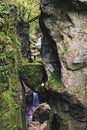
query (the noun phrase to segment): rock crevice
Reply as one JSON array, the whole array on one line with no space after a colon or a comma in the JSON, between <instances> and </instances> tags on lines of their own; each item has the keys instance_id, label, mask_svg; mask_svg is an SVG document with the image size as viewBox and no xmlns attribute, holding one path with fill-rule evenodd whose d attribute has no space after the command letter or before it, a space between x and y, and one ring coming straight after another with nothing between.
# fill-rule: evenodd
<instances>
[{"instance_id":1,"label":"rock crevice","mask_svg":"<svg viewBox=\"0 0 87 130\"><path fill-rule=\"evenodd\" d=\"M48 83L46 84L46 88L51 91L48 95L49 99L48 100L51 106L52 110L51 117L52 115L52 122L53 124L50 129L55 130L82 130L86 129L87 115L87 99L86 101L87 95L87 29L86 31L87 23L87 1L85 0L65 0L67 1L61 0L43 0L41 1L41 5L40 26L43 34L42 49L42 55L43 63L45 67L48 77ZM54 79L56 76L57 82ZM56 97L54 96L56 93ZM63 121L63 126L62 124Z\"/></svg>"}]
</instances>

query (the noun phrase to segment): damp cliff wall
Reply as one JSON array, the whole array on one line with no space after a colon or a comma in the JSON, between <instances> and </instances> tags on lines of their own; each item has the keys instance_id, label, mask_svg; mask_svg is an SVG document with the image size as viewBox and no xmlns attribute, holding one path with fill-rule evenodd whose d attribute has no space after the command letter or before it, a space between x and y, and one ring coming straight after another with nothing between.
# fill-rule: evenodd
<instances>
[{"instance_id":1,"label":"damp cliff wall","mask_svg":"<svg viewBox=\"0 0 87 130\"><path fill-rule=\"evenodd\" d=\"M21 65L21 62L20 41L16 31L17 17L17 9L15 5L15 4L10 3L7 1L2 0L1 2L0 0L0 129L3 130L18 130L23 128L24 129L22 124L21 109L22 102L20 98L20 94L22 91L22 90L18 74L19 69Z\"/></svg>"},{"instance_id":2,"label":"damp cliff wall","mask_svg":"<svg viewBox=\"0 0 87 130\"><path fill-rule=\"evenodd\" d=\"M86 127L87 117L87 28L87 1L85 0L41 0L41 4L40 7L41 11L40 20L40 26L43 34L42 49L42 55L43 63L45 67L48 77L48 81L46 85L47 88L49 93L48 95L49 99L49 102L52 108L51 116L51 120L52 124L50 129L55 130L83 130L87 129Z\"/></svg>"}]
</instances>

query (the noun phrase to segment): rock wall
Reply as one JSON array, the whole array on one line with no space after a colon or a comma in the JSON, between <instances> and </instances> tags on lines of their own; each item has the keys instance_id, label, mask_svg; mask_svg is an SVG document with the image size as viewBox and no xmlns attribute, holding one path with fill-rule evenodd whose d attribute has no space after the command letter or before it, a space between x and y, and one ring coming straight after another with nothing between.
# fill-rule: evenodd
<instances>
[{"instance_id":1,"label":"rock wall","mask_svg":"<svg viewBox=\"0 0 87 130\"><path fill-rule=\"evenodd\" d=\"M25 58L27 58L30 62L31 60L31 53L29 49L30 44L29 37L29 22L24 20L21 16L19 19L20 19L17 24L17 32L20 38L21 42L21 49L22 57Z\"/></svg>"},{"instance_id":2,"label":"rock wall","mask_svg":"<svg viewBox=\"0 0 87 130\"><path fill-rule=\"evenodd\" d=\"M21 58L20 47L20 43L19 38L16 31L17 17L17 9L15 5L11 3L8 3L8 1L1 0L0 3L0 130L18 130L23 128L24 130L22 123L21 111L21 107L20 92L22 91L20 81L19 82L18 70L21 65Z\"/></svg>"},{"instance_id":3,"label":"rock wall","mask_svg":"<svg viewBox=\"0 0 87 130\"><path fill-rule=\"evenodd\" d=\"M40 26L44 35L42 45L42 53L43 63L46 69L48 77L48 83L46 84L49 94L48 93L49 98L49 102L52 108L51 116L52 125L50 129L55 130L86 130L87 128L86 124L87 120L87 99L86 101L87 95L87 28L86 30L87 24L87 1L85 0L41 0L41 4L40 9L41 9L40 22Z\"/></svg>"}]
</instances>

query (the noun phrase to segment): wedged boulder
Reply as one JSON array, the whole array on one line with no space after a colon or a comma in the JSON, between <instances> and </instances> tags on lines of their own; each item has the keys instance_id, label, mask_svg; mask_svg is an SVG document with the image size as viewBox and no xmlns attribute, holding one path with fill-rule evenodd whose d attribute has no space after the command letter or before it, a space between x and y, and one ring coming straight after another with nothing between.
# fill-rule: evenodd
<instances>
[{"instance_id":1,"label":"wedged boulder","mask_svg":"<svg viewBox=\"0 0 87 130\"><path fill-rule=\"evenodd\" d=\"M38 64L32 64L34 63L30 64L30 63L27 65L22 66L19 73L20 77L20 80L23 80L27 86L28 87L35 91L39 91L40 87L41 87L41 83L44 82L46 82L47 78L46 72L43 66L44 65Z\"/></svg>"}]
</instances>

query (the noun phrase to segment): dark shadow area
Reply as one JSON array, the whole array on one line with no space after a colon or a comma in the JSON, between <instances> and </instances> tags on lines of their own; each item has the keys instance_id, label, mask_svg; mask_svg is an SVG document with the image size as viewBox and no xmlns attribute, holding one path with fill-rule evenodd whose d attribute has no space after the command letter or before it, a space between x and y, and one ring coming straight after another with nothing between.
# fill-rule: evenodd
<instances>
[{"instance_id":1,"label":"dark shadow area","mask_svg":"<svg viewBox=\"0 0 87 130\"><path fill-rule=\"evenodd\" d=\"M57 114L54 114L53 117L51 124L52 122L52 130L61 130L61 123L60 125L61 119L60 120ZM60 122L59 123L59 121L60 121Z\"/></svg>"},{"instance_id":2,"label":"dark shadow area","mask_svg":"<svg viewBox=\"0 0 87 130\"><path fill-rule=\"evenodd\" d=\"M41 54L43 59L47 59L48 56L49 65L50 64L53 66L54 70L54 72L53 72L57 79L60 80L61 78L61 65L58 52L57 50L57 46L56 43L52 37L50 31L45 25L44 21L46 21L44 20L53 16L50 14L49 15L45 14L42 12L41 13L39 20L40 27L43 34L42 46L41 47Z\"/></svg>"}]
</instances>

